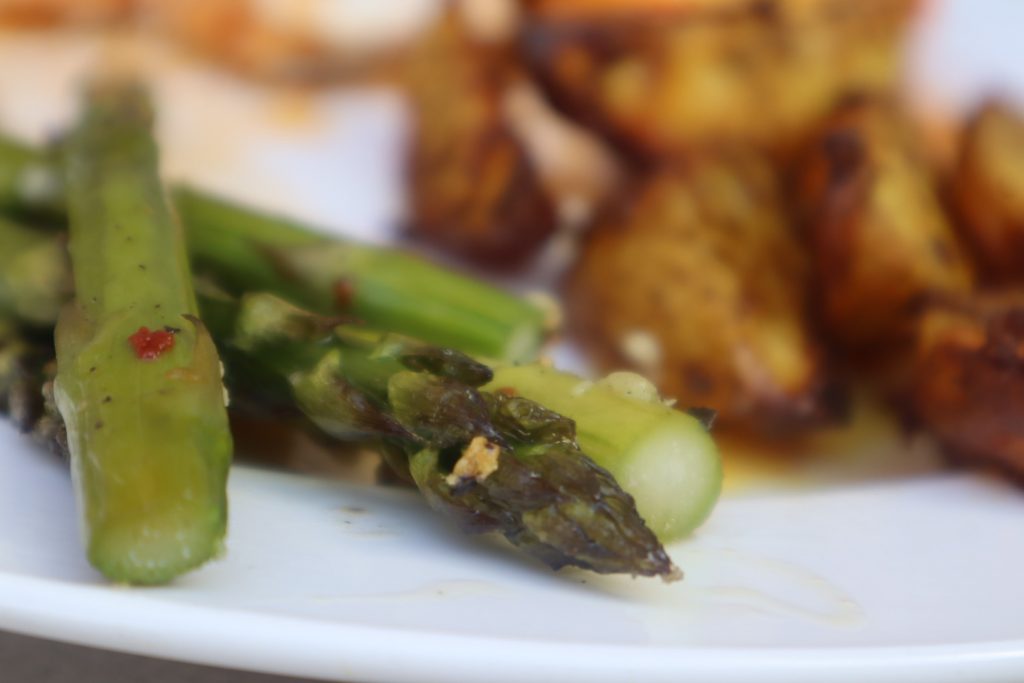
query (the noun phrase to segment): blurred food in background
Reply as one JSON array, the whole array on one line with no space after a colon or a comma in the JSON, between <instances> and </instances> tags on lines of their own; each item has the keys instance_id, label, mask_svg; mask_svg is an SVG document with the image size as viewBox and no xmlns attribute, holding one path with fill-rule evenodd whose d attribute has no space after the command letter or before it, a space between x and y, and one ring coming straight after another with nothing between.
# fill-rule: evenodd
<instances>
[{"instance_id":1,"label":"blurred food in background","mask_svg":"<svg viewBox=\"0 0 1024 683\"><path fill-rule=\"evenodd\" d=\"M965 293L971 288L971 272L948 216L941 203L934 169L930 168L909 123L893 103L866 97L841 105L820 127L800 165L797 198L804 223L802 235L815 263L816 279L815 298L824 328L839 350L876 359L898 352L913 338L915 314L927 297L939 293Z\"/></svg>"},{"instance_id":2,"label":"blurred food in background","mask_svg":"<svg viewBox=\"0 0 1024 683\"><path fill-rule=\"evenodd\" d=\"M779 153L791 150L845 92L893 88L899 75L899 41L915 2L906 0L799 0L706 2L541 0L532 3L523 37L524 48L533 69L554 100L565 111L615 139L631 151L650 156L673 156L707 144L741 142Z\"/></svg>"},{"instance_id":3,"label":"blurred food in background","mask_svg":"<svg viewBox=\"0 0 1024 683\"><path fill-rule=\"evenodd\" d=\"M566 310L579 340L604 367L628 367L649 375L665 392L685 405L714 406L722 427L779 435L825 422L833 416L823 350L808 318L807 302L811 275L806 254L788 220L779 180L768 160L752 150L724 152L693 154L638 176L598 214L568 279Z\"/></svg>"},{"instance_id":4,"label":"blurred food in background","mask_svg":"<svg viewBox=\"0 0 1024 683\"><path fill-rule=\"evenodd\" d=\"M0 22L7 25L32 27L64 24L91 25L121 21L134 15L139 4L139 0L0 0Z\"/></svg>"},{"instance_id":5,"label":"blurred food in background","mask_svg":"<svg viewBox=\"0 0 1024 683\"><path fill-rule=\"evenodd\" d=\"M328 83L341 77L350 77L354 70L372 69L383 54L410 42L435 9L433 0L404 0L401 12L375 12L373 2L317 0L0 0L0 26L28 28L66 26L90 29L113 26L172 41L190 52L242 74L281 82Z\"/></svg>"},{"instance_id":6,"label":"blurred food in background","mask_svg":"<svg viewBox=\"0 0 1024 683\"><path fill-rule=\"evenodd\" d=\"M985 104L973 115L968 123L952 183L952 196L962 222L964 237L973 249L984 281L996 285L1024 285L1024 118L1002 102L992 101Z\"/></svg>"},{"instance_id":7,"label":"blurred food in background","mask_svg":"<svg viewBox=\"0 0 1024 683\"><path fill-rule=\"evenodd\" d=\"M415 234L441 247L487 263L514 265L535 252L556 227L554 207L522 139L516 135L505 112L504 101L513 83L524 78L515 49L508 41L474 35L464 16L449 10L410 56L405 78L415 120L408 174L412 205L411 227Z\"/></svg>"},{"instance_id":8,"label":"blurred food in background","mask_svg":"<svg viewBox=\"0 0 1024 683\"><path fill-rule=\"evenodd\" d=\"M266 80L328 84L353 75L395 83L407 94L412 121L406 176L409 200L408 235L489 270L521 268L532 274L558 244L568 332L602 372L627 367L643 372L681 405L715 408L722 432L755 436L763 444L788 443L844 422L843 395L868 393L894 417L928 430L962 460L998 463L1022 471L1024 345L1024 120L1006 104L988 103L945 146L959 145L952 159L902 96L905 36L926 3L913 0L474 0L408 2L415 11L377 13L395 17L374 39L328 26L325 16L359 2L308 2L108 0L90 2L0 0L0 18L8 22L130 23L167 37L223 65Z\"/></svg>"},{"instance_id":9,"label":"blurred food in background","mask_svg":"<svg viewBox=\"0 0 1024 683\"><path fill-rule=\"evenodd\" d=\"M912 413L922 426L934 433L957 460L970 464L993 464L1024 481L1024 328L1024 292L1015 290L935 302L923 315L907 394Z\"/></svg>"}]
</instances>

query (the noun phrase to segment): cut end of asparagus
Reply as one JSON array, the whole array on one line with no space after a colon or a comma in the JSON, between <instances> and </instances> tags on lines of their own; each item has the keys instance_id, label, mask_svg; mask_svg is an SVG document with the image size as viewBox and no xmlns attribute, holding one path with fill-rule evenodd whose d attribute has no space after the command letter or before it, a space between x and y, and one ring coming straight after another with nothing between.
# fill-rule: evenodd
<instances>
[{"instance_id":1,"label":"cut end of asparagus","mask_svg":"<svg viewBox=\"0 0 1024 683\"><path fill-rule=\"evenodd\" d=\"M642 492L642 496L637 497L637 506L640 514L658 537L667 542L687 536L702 524L710 514L718 498L721 489L722 475L721 462L714 442L707 433L688 424L679 424L671 418L666 418L666 422L635 446L630 458L624 460L616 473L616 478L626 491ZM681 413L676 413L672 416L685 423L698 422L694 417Z\"/></svg>"},{"instance_id":2,"label":"cut end of asparagus","mask_svg":"<svg viewBox=\"0 0 1024 683\"><path fill-rule=\"evenodd\" d=\"M213 517L199 518L195 515L181 514L152 519L147 518L123 521L100 528L93 528L89 538L88 557L93 566L113 581L136 585L156 585L166 583L179 575L196 568L221 554L226 525L223 518Z\"/></svg>"}]
</instances>

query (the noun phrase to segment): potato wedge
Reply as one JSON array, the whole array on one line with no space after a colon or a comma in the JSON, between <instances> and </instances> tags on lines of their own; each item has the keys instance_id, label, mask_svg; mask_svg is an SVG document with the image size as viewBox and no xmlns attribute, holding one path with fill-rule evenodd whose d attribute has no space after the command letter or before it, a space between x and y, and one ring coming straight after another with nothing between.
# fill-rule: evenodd
<instances>
[{"instance_id":1,"label":"potato wedge","mask_svg":"<svg viewBox=\"0 0 1024 683\"><path fill-rule=\"evenodd\" d=\"M798 192L807 236L817 273L818 309L827 332L848 352L866 357L889 354L910 342L914 333L914 312L928 296L938 293L965 293L972 287L970 267L940 200L930 169L918 153L909 126L886 102L864 98L843 107L825 124L803 162Z\"/></svg>"},{"instance_id":2,"label":"potato wedge","mask_svg":"<svg viewBox=\"0 0 1024 683\"><path fill-rule=\"evenodd\" d=\"M978 263L978 276L988 284L1024 284L1024 118L1004 104L994 101L988 103L976 112L969 122L962 141L951 193L960 218L963 235L971 246Z\"/></svg>"},{"instance_id":3,"label":"potato wedge","mask_svg":"<svg viewBox=\"0 0 1024 683\"><path fill-rule=\"evenodd\" d=\"M505 117L503 102L507 89L517 76L514 54L508 45L476 41L453 10L431 31L409 61L407 85L415 116L413 146L407 172L412 204L411 229L413 235L474 260L497 265L516 265L532 253L555 229L555 211L526 148Z\"/></svg>"},{"instance_id":4,"label":"potato wedge","mask_svg":"<svg viewBox=\"0 0 1024 683\"><path fill-rule=\"evenodd\" d=\"M708 406L719 412L719 423L734 430L780 436L827 420L833 414L823 355L804 314L809 271L806 256L788 221L773 168L757 155L721 153L691 158L657 170L639 180L612 207L601 213L567 282L568 318L577 338L607 371L627 367L649 375L665 395L676 398L682 406Z\"/></svg>"},{"instance_id":5,"label":"potato wedge","mask_svg":"<svg viewBox=\"0 0 1024 683\"><path fill-rule=\"evenodd\" d=\"M787 153L850 90L884 90L891 87L898 75L901 36L916 3L912 0L796 0L701 3L661 0L632 3L603 0L545 0L533 3L523 47L530 65L557 104L578 119L609 134L628 149L646 156L671 156L692 147L721 141L750 143L769 151Z\"/></svg>"},{"instance_id":6,"label":"potato wedge","mask_svg":"<svg viewBox=\"0 0 1024 683\"><path fill-rule=\"evenodd\" d=\"M965 463L996 465L1024 479L1024 292L1012 292L940 302L930 305L922 316L909 398L914 415L959 460Z\"/></svg>"}]
</instances>

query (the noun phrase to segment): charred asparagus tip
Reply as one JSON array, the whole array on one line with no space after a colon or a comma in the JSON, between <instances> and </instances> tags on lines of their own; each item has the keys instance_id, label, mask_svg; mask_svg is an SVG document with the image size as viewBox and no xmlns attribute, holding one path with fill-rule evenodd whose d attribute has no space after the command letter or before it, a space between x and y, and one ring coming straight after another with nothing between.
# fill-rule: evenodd
<instances>
[{"instance_id":1,"label":"charred asparagus tip","mask_svg":"<svg viewBox=\"0 0 1024 683\"><path fill-rule=\"evenodd\" d=\"M463 482L472 479L480 483L497 470L499 465L500 447L483 436L476 436L470 442L456 462L451 473L446 478L446 482L449 486L454 487Z\"/></svg>"}]
</instances>

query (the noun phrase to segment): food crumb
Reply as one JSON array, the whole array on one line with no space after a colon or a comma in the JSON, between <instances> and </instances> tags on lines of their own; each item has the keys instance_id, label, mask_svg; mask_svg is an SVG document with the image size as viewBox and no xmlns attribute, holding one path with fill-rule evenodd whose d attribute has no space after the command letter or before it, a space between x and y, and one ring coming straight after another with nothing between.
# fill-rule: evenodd
<instances>
[{"instance_id":1,"label":"food crumb","mask_svg":"<svg viewBox=\"0 0 1024 683\"><path fill-rule=\"evenodd\" d=\"M498 468L499 461L500 447L483 436L476 436L470 442L456 462L451 473L446 479L449 486L455 486L462 481L473 479L478 483L482 482Z\"/></svg>"}]
</instances>

